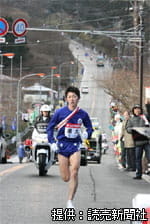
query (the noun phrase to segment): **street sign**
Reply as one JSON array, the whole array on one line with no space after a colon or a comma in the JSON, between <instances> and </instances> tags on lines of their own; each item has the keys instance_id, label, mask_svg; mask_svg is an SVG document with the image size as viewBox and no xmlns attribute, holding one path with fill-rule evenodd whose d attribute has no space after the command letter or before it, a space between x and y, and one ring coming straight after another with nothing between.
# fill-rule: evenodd
<instances>
[{"instance_id":1,"label":"street sign","mask_svg":"<svg viewBox=\"0 0 150 224\"><path fill-rule=\"evenodd\" d=\"M24 43L26 42L26 38L24 37L19 37L15 39L15 44L19 44Z\"/></svg>"},{"instance_id":2,"label":"street sign","mask_svg":"<svg viewBox=\"0 0 150 224\"><path fill-rule=\"evenodd\" d=\"M27 31L26 29L28 26L28 24L26 20L22 19L18 19L13 23L12 28L13 34L18 37L24 36Z\"/></svg>"},{"instance_id":3,"label":"street sign","mask_svg":"<svg viewBox=\"0 0 150 224\"><path fill-rule=\"evenodd\" d=\"M9 29L9 27L8 23L4 18L0 18L0 36L2 36L6 35Z\"/></svg>"},{"instance_id":4,"label":"street sign","mask_svg":"<svg viewBox=\"0 0 150 224\"><path fill-rule=\"evenodd\" d=\"M1 37L0 39L0 43L5 43L6 39L5 37Z\"/></svg>"}]
</instances>

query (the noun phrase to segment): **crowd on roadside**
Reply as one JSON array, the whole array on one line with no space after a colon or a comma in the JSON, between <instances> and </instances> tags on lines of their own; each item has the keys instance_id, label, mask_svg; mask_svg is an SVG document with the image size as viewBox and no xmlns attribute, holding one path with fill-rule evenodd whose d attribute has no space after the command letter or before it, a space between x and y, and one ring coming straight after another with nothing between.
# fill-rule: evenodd
<instances>
[{"instance_id":1,"label":"crowd on roadside","mask_svg":"<svg viewBox=\"0 0 150 224\"><path fill-rule=\"evenodd\" d=\"M112 132L112 141L115 155L121 168L129 172L135 172L134 179L138 179L138 180L142 179L142 173L150 175L150 137L149 133L150 125L150 103L146 104L146 112L144 113L140 105L137 104L133 105L132 110L128 111L120 112L120 111L116 103L112 101L110 104L110 108L111 120L110 128Z\"/></svg>"}]
</instances>

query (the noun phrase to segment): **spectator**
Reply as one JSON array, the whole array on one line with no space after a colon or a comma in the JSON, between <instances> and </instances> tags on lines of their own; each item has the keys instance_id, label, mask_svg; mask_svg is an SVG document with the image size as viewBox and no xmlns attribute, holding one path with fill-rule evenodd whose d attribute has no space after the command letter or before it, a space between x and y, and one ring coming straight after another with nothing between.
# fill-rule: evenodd
<instances>
[{"instance_id":1,"label":"spectator","mask_svg":"<svg viewBox=\"0 0 150 224\"><path fill-rule=\"evenodd\" d=\"M17 152L18 150L19 163L22 163L24 156L25 158L25 154L24 145L22 141L19 146Z\"/></svg>"},{"instance_id":2,"label":"spectator","mask_svg":"<svg viewBox=\"0 0 150 224\"><path fill-rule=\"evenodd\" d=\"M132 134L134 141L135 145L136 163L136 177L135 175L134 179L138 179L138 180L142 179L142 163L143 149L145 152L145 154L148 161L148 164L150 164L150 148L149 139L145 136L140 134L134 130L133 129L133 128L138 127L145 127L149 125L149 123L146 117L143 113L142 109L140 105L135 105L132 109L133 117L131 117L128 121L126 126L127 130L127 132Z\"/></svg>"},{"instance_id":3,"label":"spectator","mask_svg":"<svg viewBox=\"0 0 150 224\"><path fill-rule=\"evenodd\" d=\"M132 134L129 134L126 129L126 125L130 117L130 115L128 111L125 111L123 115L124 115L124 119L122 125L121 135L120 137L123 142L123 146L124 145L121 149L122 150L121 153L121 162L122 160L124 165L125 164L127 166L126 171L133 171L137 170L135 168L135 150L134 143L133 139Z\"/></svg>"},{"instance_id":4,"label":"spectator","mask_svg":"<svg viewBox=\"0 0 150 224\"><path fill-rule=\"evenodd\" d=\"M121 146L122 142L120 141L120 137L122 126L122 122L121 115L118 113L117 113L114 118L115 123L114 130L112 134L113 141L114 145L115 154L118 155L119 162L121 160L120 157L121 153L121 149L122 145ZM125 169L125 165L123 164L122 165Z\"/></svg>"}]
</instances>

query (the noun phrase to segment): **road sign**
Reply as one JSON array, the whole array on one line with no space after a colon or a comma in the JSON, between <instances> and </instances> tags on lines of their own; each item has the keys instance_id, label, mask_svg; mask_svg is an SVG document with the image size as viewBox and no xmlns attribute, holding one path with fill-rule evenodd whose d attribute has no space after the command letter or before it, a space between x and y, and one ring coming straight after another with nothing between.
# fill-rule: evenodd
<instances>
[{"instance_id":1,"label":"road sign","mask_svg":"<svg viewBox=\"0 0 150 224\"><path fill-rule=\"evenodd\" d=\"M26 38L24 37L17 37L19 38L15 39L15 44L19 44L24 43L26 42Z\"/></svg>"},{"instance_id":2,"label":"road sign","mask_svg":"<svg viewBox=\"0 0 150 224\"><path fill-rule=\"evenodd\" d=\"M0 39L0 43L5 43L6 39L5 37L1 37Z\"/></svg>"},{"instance_id":3,"label":"road sign","mask_svg":"<svg viewBox=\"0 0 150 224\"><path fill-rule=\"evenodd\" d=\"M17 19L13 24L12 26L12 30L15 36L19 37L24 36L27 31L26 29L28 26L28 24L26 20L22 19Z\"/></svg>"},{"instance_id":4,"label":"road sign","mask_svg":"<svg viewBox=\"0 0 150 224\"><path fill-rule=\"evenodd\" d=\"M0 18L0 36L2 36L6 35L9 29L9 27L8 23L4 18Z\"/></svg>"}]
</instances>

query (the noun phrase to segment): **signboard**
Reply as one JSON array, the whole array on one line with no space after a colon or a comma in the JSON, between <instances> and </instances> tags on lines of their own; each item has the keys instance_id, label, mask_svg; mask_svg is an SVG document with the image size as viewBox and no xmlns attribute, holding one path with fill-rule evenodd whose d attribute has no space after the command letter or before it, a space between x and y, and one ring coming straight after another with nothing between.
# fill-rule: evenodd
<instances>
[{"instance_id":1,"label":"signboard","mask_svg":"<svg viewBox=\"0 0 150 224\"><path fill-rule=\"evenodd\" d=\"M0 36L2 36L6 35L9 29L9 27L8 23L4 18L0 18Z\"/></svg>"},{"instance_id":2,"label":"signboard","mask_svg":"<svg viewBox=\"0 0 150 224\"><path fill-rule=\"evenodd\" d=\"M26 29L28 26L28 24L26 20L22 19L18 19L13 23L12 28L13 34L18 37L24 36L27 31Z\"/></svg>"},{"instance_id":3,"label":"signboard","mask_svg":"<svg viewBox=\"0 0 150 224\"><path fill-rule=\"evenodd\" d=\"M140 134L146 136L148 138L150 138L150 127L136 127L131 129L134 130Z\"/></svg>"},{"instance_id":4,"label":"signboard","mask_svg":"<svg viewBox=\"0 0 150 224\"><path fill-rule=\"evenodd\" d=\"M5 43L6 39L5 37L1 37L0 39L0 43Z\"/></svg>"},{"instance_id":5,"label":"signboard","mask_svg":"<svg viewBox=\"0 0 150 224\"><path fill-rule=\"evenodd\" d=\"M25 43L26 42L26 38L24 37L19 37L15 39L15 44Z\"/></svg>"}]
</instances>

